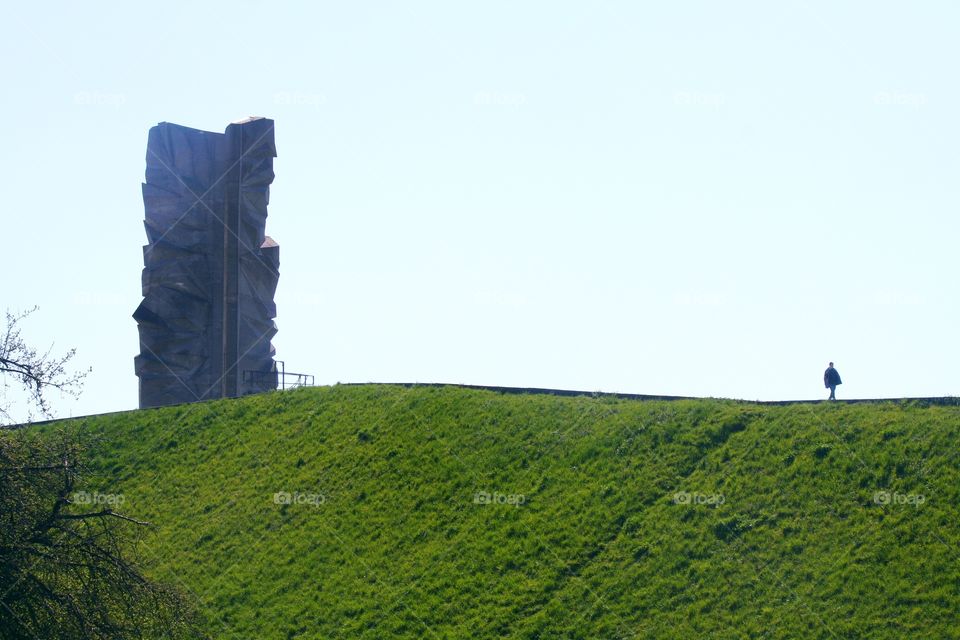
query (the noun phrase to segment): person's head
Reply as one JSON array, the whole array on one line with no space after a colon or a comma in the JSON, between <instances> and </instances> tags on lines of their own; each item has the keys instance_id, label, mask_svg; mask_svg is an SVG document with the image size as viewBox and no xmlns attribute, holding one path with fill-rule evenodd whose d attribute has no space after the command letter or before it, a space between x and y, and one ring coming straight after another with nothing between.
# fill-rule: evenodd
<instances>
[{"instance_id":1,"label":"person's head","mask_svg":"<svg viewBox=\"0 0 960 640\"><path fill-rule=\"evenodd\" d=\"M833 362L829 362L829 367L833 367L834 365L834 363Z\"/></svg>"}]
</instances>

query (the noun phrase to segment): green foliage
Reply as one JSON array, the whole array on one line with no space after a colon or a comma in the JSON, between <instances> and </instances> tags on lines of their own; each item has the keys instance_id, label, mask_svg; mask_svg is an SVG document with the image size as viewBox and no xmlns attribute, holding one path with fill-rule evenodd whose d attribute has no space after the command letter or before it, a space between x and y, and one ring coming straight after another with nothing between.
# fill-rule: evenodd
<instances>
[{"instance_id":1,"label":"green foliage","mask_svg":"<svg viewBox=\"0 0 960 640\"><path fill-rule=\"evenodd\" d=\"M960 409L887 404L770 406L710 400L663 402L505 394L461 388L377 386L319 388L92 418L67 424L97 436L104 445L94 463L102 493L124 494L127 514L157 524L142 553L151 574L195 594L215 636L225 638L849 638L960 637L960 459Z\"/></svg>"}]
</instances>

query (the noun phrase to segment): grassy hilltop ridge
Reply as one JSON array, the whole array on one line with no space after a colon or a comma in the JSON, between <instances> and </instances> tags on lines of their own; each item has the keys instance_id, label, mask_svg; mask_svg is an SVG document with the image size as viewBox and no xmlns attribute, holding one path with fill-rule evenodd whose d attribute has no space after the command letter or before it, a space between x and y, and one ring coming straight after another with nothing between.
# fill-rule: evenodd
<instances>
[{"instance_id":1,"label":"grassy hilltop ridge","mask_svg":"<svg viewBox=\"0 0 960 640\"><path fill-rule=\"evenodd\" d=\"M609 398L514 395L458 388L375 385L318 388L76 420L64 424L100 438L88 491L124 495L123 512L157 525L140 552L150 574L179 585L201 601L212 636L226 638L960 638L960 408L887 403L768 406L717 400L643 401Z\"/></svg>"}]
</instances>

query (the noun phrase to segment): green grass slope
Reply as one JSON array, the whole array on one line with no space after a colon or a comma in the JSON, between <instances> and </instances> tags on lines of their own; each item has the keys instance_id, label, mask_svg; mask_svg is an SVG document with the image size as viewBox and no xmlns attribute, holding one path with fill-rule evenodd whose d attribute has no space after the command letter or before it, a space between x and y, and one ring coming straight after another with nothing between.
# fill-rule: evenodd
<instances>
[{"instance_id":1,"label":"green grass slope","mask_svg":"<svg viewBox=\"0 0 960 640\"><path fill-rule=\"evenodd\" d=\"M215 638L960 638L960 408L890 404L762 406L718 400L656 401L504 394L481 390L376 385L319 388L85 419L66 423L102 438L87 491L123 495L123 512L156 524L140 551L150 574L181 586L197 598Z\"/></svg>"}]
</instances>

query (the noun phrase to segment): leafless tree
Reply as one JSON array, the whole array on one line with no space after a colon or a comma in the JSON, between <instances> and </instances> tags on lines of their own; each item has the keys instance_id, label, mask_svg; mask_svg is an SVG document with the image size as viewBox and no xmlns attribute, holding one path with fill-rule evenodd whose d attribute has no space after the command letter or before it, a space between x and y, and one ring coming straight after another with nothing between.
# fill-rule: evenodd
<instances>
[{"instance_id":1,"label":"leafless tree","mask_svg":"<svg viewBox=\"0 0 960 640\"><path fill-rule=\"evenodd\" d=\"M6 399L12 382L27 391L30 407L28 418L33 418L32 408L38 411L45 417L52 417L48 394L51 389L75 397L80 395L84 379L91 369L75 372L68 371L68 363L73 359L76 349L71 349L60 355L53 355L53 345L44 352L39 352L27 344L21 336L20 322L36 311L36 307L21 313L6 312L6 329L0 344L0 375L3 383L5 400L0 401L0 423L11 423L10 401Z\"/></svg>"},{"instance_id":2,"label":"leafless tree","mask_svg":"<svg viewBox=\"0 0 960 640\"><path fill-rule=\"evenodd\" d=\"M0 640L61 638L92 640L126 638L202 638L194 610L176 589L151 581L142 574L132 554L148 524L118 511L117 500L92 498L81 489L85 476L81 460L84 448L76 438L65 433L36 433L30 430L0 431Z\"/></svg>"}]
</instances>

